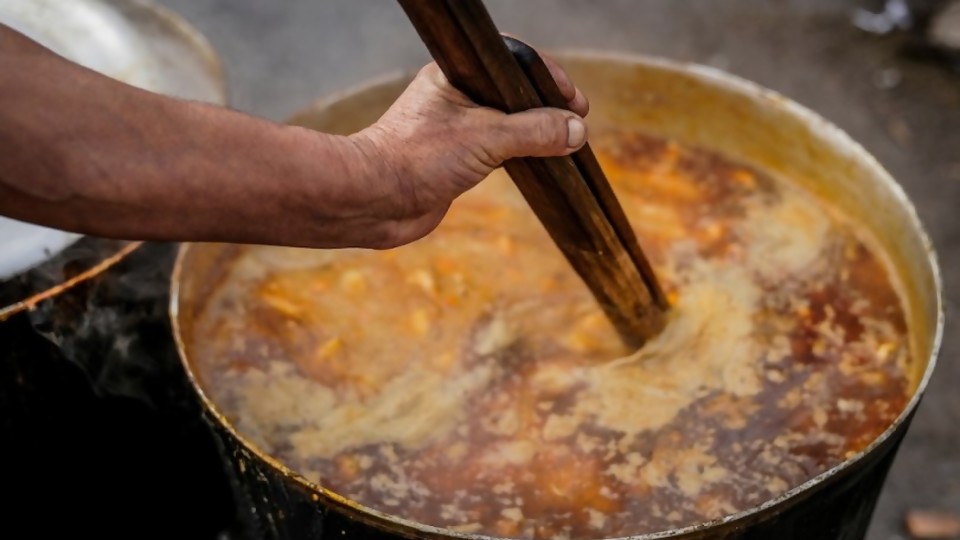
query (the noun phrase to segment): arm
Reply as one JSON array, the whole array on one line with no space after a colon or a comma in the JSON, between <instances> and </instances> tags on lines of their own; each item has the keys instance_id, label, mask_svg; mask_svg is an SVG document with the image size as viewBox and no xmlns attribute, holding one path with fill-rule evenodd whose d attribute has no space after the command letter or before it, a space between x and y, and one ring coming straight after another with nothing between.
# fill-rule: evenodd
<instances>
[{"instance_id":1,"label":"arm","mask_svg":"<svg viewBox=\"0 0 960 540\"><path fill-rule=\"evenodd\" d=\"M219 241L317 247L391 247L415 240L436 227L452 200L469 189L503 161L512 157L566 155L581 146L586 138L579 115L564 110L542 109L509 115L475 105L449 85L434 64L426 67L385 115L374 126L349 136L336 136L270 122L218 107L164 97L117 82L64 59L0 24L0 194L0 214L25 221L98 236L148 240ZM551 66L577 114L586 114L586 101L556 66Z\"/></svg>"}]
</instances>

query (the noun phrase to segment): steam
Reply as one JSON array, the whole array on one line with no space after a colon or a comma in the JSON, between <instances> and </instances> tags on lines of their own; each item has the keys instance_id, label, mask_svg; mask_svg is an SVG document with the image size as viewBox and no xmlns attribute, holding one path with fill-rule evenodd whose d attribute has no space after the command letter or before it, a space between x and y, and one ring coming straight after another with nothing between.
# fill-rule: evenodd
<instances>
[{"instance_id":1,"label":"steam","mask_svg":"<svg viewBox=\"0 0 960 540\"><path fill-rule=\"evenodd\" d=\"M185 400L185 385L168 384L172 379L183 378L171 337L167 313L169 276L176 248L168 244L146 244L104 273L40 304L28 314L32 328L58 347L65 358L76 365L85 373L91 387L98 396L110 395L131 398L153 407L182 404ZM34 290L41 290L61 282L96 260L114 252L121 243L109 240L83 239L53 260L18 278Z\"/></svg>"}]
</instances>

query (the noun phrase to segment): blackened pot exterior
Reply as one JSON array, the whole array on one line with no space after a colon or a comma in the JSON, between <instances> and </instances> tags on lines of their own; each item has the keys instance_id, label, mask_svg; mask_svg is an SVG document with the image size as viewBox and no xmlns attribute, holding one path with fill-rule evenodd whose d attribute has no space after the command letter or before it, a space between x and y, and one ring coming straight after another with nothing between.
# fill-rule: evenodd
<instances>
[{"instance_id":1,"label":"blackened pot exterior","mask_svg":"<svg viewBox=\"0 0 960 540\"><path fill-rule=\"evenodd\" d=\"M174 245L131 242L85 236L38 264L0 280L0 491L4 499L0 538L27 538L170 539L212 538L230 524L233 509L229 491L212 438L198 417L199 405L180 364L171 339L167 313L169 276L176 250ZM134 86L173 96L221 104L226 103L226 86L218 55L199 32L174 13L147 0L19 1L0 0L0 20L54 47L61 55L94 69L118 65L125 69L100 71ZM18 268L29 266L26 260L5 261ZM127 61L133 61L137 69L125 71Z\"/></svg>"},{"instance_id":2,"label":"blackened pot exterior","mask_svg":"<svg viewBox=\"0 0 960 540\"><path fill-rule=\"evenodd\" d=\"M933 370L943 328L940 277L931 245L906 195L875 160L845 134L816 115L781 96L712 69L645 58L597 53L556 55L591 100L591 129L612 125L642 130L649 134L712 150L768 173L786 178L832 203L873 232L897 271L913 342L913 363L908 367L915 393L898 419L865 450L773 500L719 520L670 531L634 536L630 540L652 540L661 538L779 540L859 540L864 537L887 474ZM238 498L254 536L265 540L328 539L460 538L475 540L491 538L423 525L367 508L305 480L243 438L206 395L192 369L188 344L195 341L193 322L243 247L206 244L182 246L172 281L171 315L182 359L204 405L206 415L226 460ZM318 103L291 123L334 133L352 133L374 122L404 88L410 76L397 76Z\"/></svg>"},{"instance_id":3,"label":"blackened pot exterior","mask_svg":"<svg viewBox=\"0 0 960 540\"><path fill-rule=\"evenodd\" d=\"M240 508L240 517L251 540L329 540L343 538L353 540L395 540L403 538L449 538L462 535L433 534L379 523L352 509L321 501L316 491L293 479L252 452L213 416L207 415L221 451L228 464L228 474ZM678 538L694 540L860 540L865 537L874 508L899 445L907 429L905 421L893 436L852 467L806 491L802 498L745 519L684 534Z\"/></svg>"},{"instance_id":4,"label":"blackened pot exterior","mask_svg":"<svg viewBox=\"0 0 960 540\"><path fill-rule=\"evenodd\" d=\"M232 523L234 510L232 497L213 438L199 416L201 407L178 360L167 316L167 284L177 246L146 243L117 265L39 304L35 310L19 312L0 323L0 491L4 498L0 536L4 538L191 539L211 539ZM16 294L10 282L0 292Z\"/></svg>"}]
</instances>

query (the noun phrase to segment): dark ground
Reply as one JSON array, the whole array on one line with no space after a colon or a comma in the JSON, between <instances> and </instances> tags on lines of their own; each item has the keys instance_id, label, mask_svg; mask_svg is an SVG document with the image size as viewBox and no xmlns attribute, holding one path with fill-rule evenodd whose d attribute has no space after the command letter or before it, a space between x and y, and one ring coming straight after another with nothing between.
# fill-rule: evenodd
<instances>
[{"instance_id":1,"label":"dark ground","mask_svg":"<svg viewBox=\"0 0 960 540\"><path fill-rule=\"evenodd\" d=\"M849 25L851 11L864 3L859 0L625 0L593 2L582 0L489 1L488 5L502 30L516 33L541 48L582 48L639 52L712 65L770 87L819 112L861 142L902 183L915 204L938 249L946 284L945 296L948 318L940 363L927 396L902 447L874 519L870 540L905 538L901 523L906 508L929 507L960 512L960 322L953 316L960 297L960 77L939 66L902 56L903 36L868 36ZM160 0L189 19L209 37L225 62L234 107L279 121L308 105L314 99L386 73L419 67L428 57L396 3L380 0L283 0Z\"/></svg>"}]
</instances>

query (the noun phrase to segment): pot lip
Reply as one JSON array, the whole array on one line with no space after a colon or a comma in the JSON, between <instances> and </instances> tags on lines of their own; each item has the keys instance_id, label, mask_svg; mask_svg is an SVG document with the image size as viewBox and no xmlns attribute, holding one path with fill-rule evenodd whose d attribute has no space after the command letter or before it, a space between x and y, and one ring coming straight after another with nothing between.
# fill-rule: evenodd
<instances>
[{"instance_id":1,"label":"pot lip","mask_svg":"<svg viewBox=\"0 0 960 540\"><path fill-rule=\"evenodd\" d=\"M130 5L149 12L177 33L192 46L194 52L200 56L204 62L214 84L215 98L211 103L218 106L227 106L230 101L230 97L223 60L210 40L199 28L171 8L162 5L155 0L125 0Z\"/></svg>"},{"instance_id":2,"label":"pot lip","mask_svg":"<svg viewBox=\"0 0 960 540\"><path fill-rule=\"evenodd\" d=\"M839 145L871 169L877 180L889 188L907 212L908 220L923 243L935 290L936 325L926 369L911 398L900 414L879 436L860 452L773 499L719 519L697 523L677 529L637 535L605 538L604 540L653 540L678 537L711 529L750 518L777 507L796 501L820 484L847 471L862 461L901 429L918 407L935 368L942 341L944 322L941 275L935 250L913 204L903 189L875 158L845 132L816 113L779 93L740 77L709 66L634 53L588 49L561 49L550 52L561 59L641 65L661 70L694 76L721 89L763 100L799 118L822 137ZM171 278L169 314L179 357L191 383L209 414L250 453L312 493L314 501L323 500L350 513L354 518L379 528L399 529L406 537L457 538L469 540L503 540L496 536L461 532L417 522L368 507L307 480L241 435L205 393L189 363L178 320L179 286L185 257L191 244L182 244L179 250ZM401 71L377 77L315 101L313 107L328 106L359 91L397 81L403 76L410 76L410 71Z\"/></svg>"}]
</instances>

